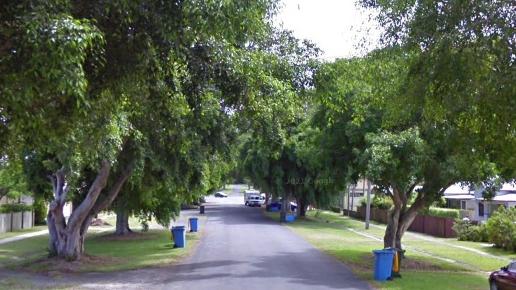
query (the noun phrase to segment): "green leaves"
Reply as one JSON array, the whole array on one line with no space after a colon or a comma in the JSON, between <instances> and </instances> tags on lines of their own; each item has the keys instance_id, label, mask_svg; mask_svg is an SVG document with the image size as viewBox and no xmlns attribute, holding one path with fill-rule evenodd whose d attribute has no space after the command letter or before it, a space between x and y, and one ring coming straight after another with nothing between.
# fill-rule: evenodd
<instances>
[{"instance_id":1,"label":"green leaves","mask_svg":"<svg viewBox=\"0 0 516 290\"><path fill-rule=\"evenodd\" d=\"M4 196L6 196L13 199L29 193L29 189L24 175L22 164L17 160L9 160L5 157L0 159L0 199Z\"/></svg>"},{"instance_id":2,"label":"green leaves","mask_svg":"<svg viewBox=\"0 0 516 290\"><path fill-rule=\"evenodd\" d=\"M514 41L516 12L511 1L484 1L480 0L466 1L413 1L400 0L396 1L361 1L366 6L379 8L378 20L387 29L383 40L390 45L399 45L413 54L412 60L408 65L409 72L404 85L404 106L413 110L427 122L431 124L446 124L457 128L457 137L470 144L476 150L485 152L488 159L496 163L501 174L506 178L514 178L516 165L514 157L516 121L510 109L516 105L514 78Z\"/></svg>"},{"instance_id":3,"label":"green leaves","mask_svg":"<svg viewBox=\"0 0 516 290\"><path fill-rule=\"evenodd\" d=\"M382 131L376 134L368 134L366 138L368 146L364 153L364 160L366 163L366 169L365 174L374 184L381 185L386 187L395 186L405 192L409 190L413 184L423 181L423 171L424 165L428 160L428 146L421 137L417 128L412 128L399 132Z\"/></svg>"}]
</instances>

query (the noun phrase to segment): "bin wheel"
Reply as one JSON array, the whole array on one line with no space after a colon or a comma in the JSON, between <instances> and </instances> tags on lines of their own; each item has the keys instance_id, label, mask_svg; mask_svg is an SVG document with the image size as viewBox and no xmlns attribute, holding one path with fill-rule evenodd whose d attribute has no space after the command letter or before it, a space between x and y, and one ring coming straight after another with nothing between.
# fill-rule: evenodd
<instances>
[{"instance_id":1,"label":"bin wheel","mask_svg":"<svg viewBox=\"0 0 516 290\"><path fill-rule=\"evenodd\" d=\"M493 281L491 281L490 284L490 290L498 290L498 288L495 282Z\"/></svg>"}]
</instances>

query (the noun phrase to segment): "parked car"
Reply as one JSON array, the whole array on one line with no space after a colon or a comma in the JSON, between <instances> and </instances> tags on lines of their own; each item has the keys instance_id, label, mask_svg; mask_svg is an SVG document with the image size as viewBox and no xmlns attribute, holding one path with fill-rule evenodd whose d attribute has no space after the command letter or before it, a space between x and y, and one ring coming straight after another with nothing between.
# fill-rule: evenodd
<instances>
[{"instance_id":1,"label":"parked car","mask_svg":"<svg viewBox=\"0 0 516 290\"><path fill-rule=\"evenodd\" d=\"M213 195L216 197L225 198L229 196L223 192L217 192Z\"/></svg>"},{"instance_id":2,"label":"parked car","mask_svg":"<svg viewBox=\"0 0 516 290\"><path fill-rule=\"evenodd\" d=\"M282 205L281 201L274 201L276 202L272 202L267 206L272 207L276 207L280 209L281 210ZM290 210L294 212L295 212L297 208L297 204L293 202L290 202Z\"/></svg>"},{"instance_id":3,"label":"parked car","mask_svg":"<svg viewBox=\"0 0 516 290\"><path fill-rule=\"evenodd\" d=\"M497 271L491 272L489 279L490 290L512 290L516 289L516 261L514 261Z\"/></svg>"},{"instance_id":4,"label":"parked car","mask_svg":"<svg viewBox=\"0 0 516 290\"><path fill-rule=\"evenodd\" d=\"M262 203L263 205L265 201L264 198L259 195L249 195L246 200L245 203L246 206L250 206L252 207L256 206L261 207Z\"/></svg>"}]
</instances>

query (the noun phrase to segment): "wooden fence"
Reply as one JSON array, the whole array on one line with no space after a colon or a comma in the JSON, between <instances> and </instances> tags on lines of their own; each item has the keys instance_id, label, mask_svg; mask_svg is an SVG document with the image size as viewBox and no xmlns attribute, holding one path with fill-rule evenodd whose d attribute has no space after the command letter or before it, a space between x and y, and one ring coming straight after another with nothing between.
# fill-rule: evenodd
<instances>
[{"instance_id":1,"label":"wooden fence","mask_svg":"<svg viewBox=\"0 0 516 290\"><path fill-rule=\"evenodd\" d=\"M454 223L454 219L451 218L437 217L425 215L418 215L414 220L408 230L410 231L422 233L438 237L442 237L447 238L456 237L456 233L453 231L452 227ZM381 223L387 224L388 218L388 210L383 209L371 208L371 214L370 216L371 220ZM365 220L366 212L365 207L358 207L356 211L350 211L349 215L355 218ZM348 215L347 210L344 210L344 215Z\"/></svg>"},{"instance_id":2,"label":"wooden fence","mask_svg":"<svg viewBox=\"0 0 516 290\"><path fill-rule=\"evenodd\" d=\"M34 226L34 216L33 211L28 211L24 212L4 213L0 213L0 233L9 232L24 229L30 228Z\"/></svg>"}]
</instances>

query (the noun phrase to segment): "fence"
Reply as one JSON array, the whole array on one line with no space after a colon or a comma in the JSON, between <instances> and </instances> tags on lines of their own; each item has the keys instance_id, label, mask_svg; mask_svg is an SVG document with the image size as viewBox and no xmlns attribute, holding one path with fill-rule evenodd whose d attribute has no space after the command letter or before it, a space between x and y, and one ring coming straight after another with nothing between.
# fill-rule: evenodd
<instances>
[{"instance_id":1,"label":"fence","mask_svg":"<svg viewBox=\"0 0 516 290\"><path fill-rule=\"evenodd\" d=\"M456 237L456 233L453 231L452 227L454 223L454 219L450 218L438 217L423 215L418 215L414 220L408 230L410 231L422 233L434 236L447 238ZM382 223L387 224L388 220L388 210L383 209L371 208L371 212L370 219ZM366 212L365 207L358 207L358 211L350 211L349 215L355 218L365 220ZM348 215L347 210L344 210L344 215Z\"/></svg>"},{"instance_id":2,"label":"fence","mask_svg":"<svg viewBox=\"0 0 516 290\"><path fill-rule=\"evenodd\" d=\"M33 211L27 211L23 212L1 213L0 216L0 233L9 232L24 229L30 228L34 226L34 216Z\"/></svg>"}]
</instances>

